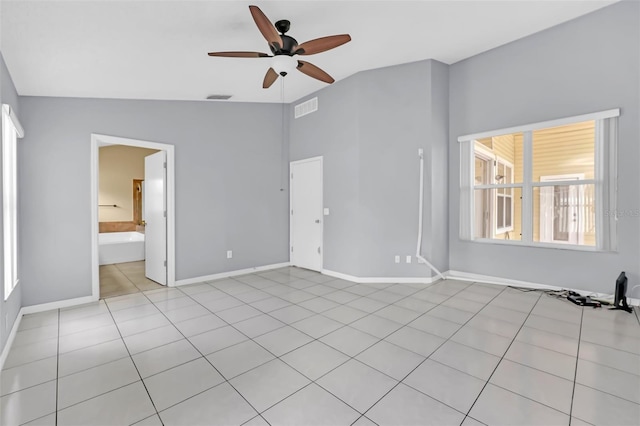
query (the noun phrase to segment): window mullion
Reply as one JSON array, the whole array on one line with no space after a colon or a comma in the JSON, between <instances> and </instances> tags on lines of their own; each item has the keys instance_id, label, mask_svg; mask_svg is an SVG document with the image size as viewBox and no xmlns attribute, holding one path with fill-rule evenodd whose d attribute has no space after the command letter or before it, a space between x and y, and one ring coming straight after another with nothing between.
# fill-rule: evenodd
<instances>
[{"instance_id":1,"label":"window mullion","mask_svg":"<svg viewBox=\"0 0 640 426\"><path fill-rule=\"evenodd\" d=\"M522 217L521 238L522 242L531 243L533 239L533 199L532 176L532 157L533 153L532 142L532 131L527 131L523 133L523 176L522 199L521 206L522 204Z\"/></svg>"}]
</instances>

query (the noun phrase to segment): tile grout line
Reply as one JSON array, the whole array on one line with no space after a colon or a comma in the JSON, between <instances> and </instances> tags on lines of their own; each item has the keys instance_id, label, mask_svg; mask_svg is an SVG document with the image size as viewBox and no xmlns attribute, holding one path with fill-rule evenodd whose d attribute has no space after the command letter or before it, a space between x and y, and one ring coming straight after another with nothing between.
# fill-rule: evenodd
<instances>
[{"instance_id":1,"label":"tile grout line","mask_svg":"<svg viewBox=\"0 0 640 426\"><path fill-rule=\"evenodd\" d=\"M401 299L398 300L398 301L391 303L387 303L386 306L384 306L377 310L372 312L367 312L367 315L364 317L372 315L379 310L383 309L389 306L392 306L399 301L411 296L416 293L422 290L418 289L418 290L408 295L407 295ZM449 296L449 298L444 300L441 304L445 302L456 294L460 293L462 291L466 288L468 288L468 286L464 288L459 290L458 292L453 295ZM237 299L237 298L224 291L212 286L214 288L217 290L221 291L226 294ZM250 304L241 300L240 301L246 306L251 306ZM298 306L298 303L292 303L288 301L286 302L291 303L291 306ZM405 328L403 327L409 326L406 324L399 324L401 325L400 329ZM382 339L375 337L380 340L377 340L379 341L373 344L376 344L380 341L385 339L383 337ZM211 311L213 315L217 317L217 315L213 312L206 308L210 313ZM314 312L315 313L313 314L325 316L321 314L323 313ZM336 288L332 287L335 291L342 290L340 289ZM269 312L262 312L270 317ZM174 321L169 320L172 325L173 323L174 327L176 323L172 322ZM278 296L271 295L267 297L274 297L278 298ZM360 298L365 297L367 296L357 295ZM351 302L347 302L340 305L345 305ZM193 299L190 294L185 295L189 297L190 297ZM254 341L254 339L253 338L249 338L249 340ZM286 324L285 322L285 326L290 326L290 324ZM321 296L314 295L314 297L319 297ZM162 312L161 310L160 313L164 314L163 310ZM315 339L313 340L318 340L322 337L317 338L319 339ZM321 283L317 285L321 285L325 283ZM378 291L384 290L382 289L378 289ZM155 302L151 302L151 303L155 305ZM346 326L348 324L343 324L343 326ZM300 290L293 287L291 288L294 288L296 290ZM261 289L256 289L256 290L261 291ZM352 359L356 356L353 357L348 357ZM285 284L279 283L282 285L287 285ZM197 301L195 302L199 304L199 302ZM354 322L358 320L355 320L351 322ZM227 322L223 320L223 322L224 322L226 323ZM396 331L393 332L389 334L392 334ZM285 299L280 299L283 300L287 300ZM485 306L487 305L485 302ZM268 281L268 278L264 278L267 279ZM257 342L254 343L258 344ZM307 344L310 343L309 341ZM185 293L183 292L182 292L183 294ZM328 299L326 300L331 300L329 299ZM358 300L356 299L355 299L353 300ZM273 330L271 331L276 331L274 330ZM265 333L266 334L270 332ZM257 336L255 337L260 337L258 336ZM329 334L332 332L328 333ZM210 283L209 285L211 285ZM251 286L250 284L249 286ZM253 288L255 289L255 287ZM428 288L427 286L426 288ZM231 307L230 309L232 309ZM432 307L431 309L433 309ZM342 328L341 326L340 328ZM305 334L304 332L303 334ZM295 350L294 348L293 350ZM277 358L279 358L278 356ZM144 292L143 293L144 295ZM157 306L156 307L157 309ZM435 306L434 307L435 309ZM183 335L184 337L184 334ZM185 337L186 339L186 336ZM188 338L187 339L188 341Z\"/></svg>"},{"instance_id":2,"label":"tile grout line","mask_svg":"<svg viewBox=\"0 0 640 426\"><path fill-rule=\"evenodd\" d=\"M312 380L307 377L311 382L305 386L293 393L278 401L263 411L264 412L298 392L307 387L312 383L315 383L323 389L353 409L357 412L359 412L358 410L351 406L341 399L315 382L318 380L352 359L358 362L362 363L362 362L354 358L371 347L383 340L390 335L403 328L409 325L406 324L402 325L403 324L397 323L402 326L397 330L392 331L387 335L385 337L381 338L374 336L378 341L369 346L365 348L353 357L331 346L330 347L335 350L342 353L348 357L348 358L345 362L340 364L327 372L315 380ZM386 308L386 307L394 305L401 300L403 300L421 291L425 290L433 285L432 284L422 289L418 288L418 289L410 294L406 295L402 295L397 293L393 293L403 297L391 303L388 303L384 306L376 310L369 313L364 317L374 315L374 313ZM432 309L435 309L435 307L439 306L451 299L456 295L468 288L473 284L469 284L464 287L458 290L452 294L447 296L443 301L435 305L431 308L418 317L422 316ZM241 331L235 328L233 324L229 324L228 322L221 318L221 320L228 324L237 331L244 335L250 340L262 347L268 352L274 355L275 359L280 359L281 357L274 354L266 348L254 340L255 338L251 338ZM309 342L302 346L309 344L316 340L318 340L323 337L336 331L347 326L347 324L343 324L342 326L335 330L329 332L324 335L317 338L310 336L313 340ZM238 299L233 295L223 290L216 287L210 283L205 283L211 286L217 290L222 292L226 294L230 297L234 298L242 302L246 305L251 305ZM390 377L387 374L375 368L368 365L369 364L363 364L368 367L386 376ZM289 303L293 306L297 305L302 302L297 303L288 301L285 299L280 298L276 295L272 295L272 297L276 297ZM234 378L254 369L259 367L267 363L265 362L242 373L234 377ZM201 304L201 303L193 298L191 294L185 293L183 290L182 293L196 302L196 303ZM256 338L261 336L277 330L286 326L290 326L290 324L285 324L285 326L279 328L262 334L263 335L256 336ZM491 300L495 299L501 293L506 290L504 289L495 294ZM391 284L383 288L380 288L376 291L382 291L394 284ZM213 315L217 316L217 314L206 307L202 305L206 309L210 311ZM321 313L313 312L317 315L320 315L326 318L332 319L325 316ZM279 321L278 319L269 315L269 312L263 312L264 314L269 316ZM346 305L352 301L347 302L341 304L339 303L337 304L341 306ZM299 373L299 371L285 362L286 365L292 368ZM342 289L331 287L338 291L347 291ZM356 295L360 297L352 300L356 300L368 296L364 296ZM470 321L478 313L476 312L468 321ZM288 352L288 353L300 348L295 348ZM287 285L282 283L277 283L281 285ZM261 277L268 280L270 280L269 278ZM304 334L307 334L299 330L297 330ZM390 342L387 342L396 346L398 346ZM488 302L483 305L485 306L490 302ZM298 280L304 280L302 277ZM248 284L246 284L251 287L256 288ZM224 309L224 310L233 309L233 308ZM230 347L235 346L238 344L229 346ZM233 280L238 282L243 283L237 280ZM460 325L460 329L461 328L464 324ZM297 291L300 289L296 289L293 291ZM446 343L449 339L442 343ZM358 321L357 319L352 322ZM234 278L228 278L232 280ZM366 331L365 334L369 334ZM395 381L396 379L391 377ZM338 303L334 301L333 301L331 302ZM439 292L435 294L440 294ZM320 297L319 295L315 297ZM376 300L375 298L371 300ZM411 321L412 323L415 319ZM224 348L220 350L227 349ZM332 301L329 298L328 300ZM387 319L382 317L380 318ZM396 322L391 320L389 321ZM273 361L271 360L266 362ZM330 308L329 310L334 308ZM302 319L298 321L302 321ZM239 344L244 342L240 342ZM399 347L403 349L405 348ZM417 354L421 356L423 355ZM305 378L304 374L302 374ZM436 284L438 283L433 283ZM448 305L443 305L446 306ZM458 308L453 308L456 309ZM460 310L463 311L465 310ZM464 311L467 312L469 311ZM431 333L426 333L429 334ZM176 367L171 367L174 368ZM188 398L189 399L192 397Z\"/></svg>"},{"instance_id":3,"label":"tile grout line","mask_svg":"<svg viewBox=\"0 0 640 426\"><path fill-rule=\"evenodd\" d=\"M208 388L174 404L162 410L165 411L170 408L174 406L184 402L194 397L210 390L220 385L225 382L239 395L240 395L250 407L254 409L258 416L259 416L265 420L257 409L244 397L216 367L207 358L179 329L177 329L171 320L161 311L162 314L183 337L201 356L220 376L224 381ZM151 303L153 303L143 291L142 293ZM163 424L164 424L161 418L156 408L158 416ZM149 393L149 397L153 404L153 401ZM253 419L257 416L253 416L253 417L246 421ZM141 379L144 384L144 379L141 378ZM191 297L188 294L187 297ZM135 366L135 361L131 360L133 361ZM195 301L192 297L191 299ZM188 362L195 361L193 360ZM181 292L185 294L187 293ZM183 365L187 363L181 364ZM145 386L146 389L146 383ZM125 345L126 347L126 342ZM176 367L171 367L174 368ZM154 406L155 408L155 403Z\"/></svg>"},{"instance_id":4,"label":"tile grout line","mask_svg":"<svg viewBox=\"0 0 640 426\"><path fill-rule=\"evenodd\" d=\"M526 317L504 352L499 361L489 376L486 380L484 385L476 397L474 401L466 413L466 417L470 417L470 413L473 408L482 394L489 383L492 377L495 373L504 359L505 356L511 347L517 336L520 332L524 326L524 325L539 302L541 297L539 292L536 301L529 311ZM521 396L523 395L510 391L515 394Z\"/></svg>"},{"instance_id":5,"label":"tile grout line","mask_svg":"<svg viewBox=\"0 0 640 426\"><path fill-rule=\"evenodd\" d=\"M150 401L155 411L158 418L160 418L159 413L155 404L143 379L137 366L134 361L130 351L123 337L110 309L107 303L105 302L107 309L110 314L115 326L128 354L129 354L129 358L139 376L140 380L146 391ZM135 382L119 387L121 388L129 385L135 383ZM137 421L140 421L151 416L148 416L144 418ZM160 419L162 424L165 423ZM124 357L120 359L125 359ZM114 390L108 391L110 392Z\"/></svg>"},{"instance_id":6,"label":"tile grout line","mask_svg":"<svg viewBox=\"0 0 640 426\"><path fill-rule=\"evenodd\" d=\"M281 402L292 396L303 389L307 387L313 383L320 387L327 392L349 407L353 409L355 412L360 413L359 411L344 401L340 398L324 388L320 385L315 382L327 374L328 374L342 365L353 359L358 362L362 362L358 360L355 360L355 356L351 357L350 355L346 354L338 349L331 347L333 346L328 346L335 350L346 355L348 359L344 362L335 367L324 374L315 380L312 380L308 377L301 373L296 369L284 361L280 359L281 357L274 354L258 342L257 342L252 338L248 336L240 330L236 329L232 324L226 323L237 331L244 335L250 340L260 346L268 352L275 356L275 358L273 359L277 359L284 363L289 367L300 374L307 379L310 380L310 383L306 385L289 395L280 400L268 407L260 413L260 415ZM342 326L323 335L318 338L315 338L312 336L299 330L297 330L304 334L305 334L313 339L312 341L308 342L300 347L305 346L308 344L312 343L314 341L319 341L319 339L338 330L343 328L347 326L346 324L342 324ZM367 317L368 316L373 315L373 313L385 308L388 306L392 305L397 302L397 301L392 303L388 303L387 306L384 306L370 313L364 317L363 318ZM383 340L385 338L379 338L376 336L372 336L377 338L379 340L358 353L356 356L369 348ZM411 296L411 295L416 293L425 289L416 289L418 290L414 292L409 295L407 295L397 300L399 301ZM289 324L285 324L284 326L274 330L264 333L261 335L256 336L256 338L269 333L285 327L291 325ZM234 378L241 375L246 373L265 364L266 364L266 362L258 366L252 368L236 376L234 376ZM212 284L207 283L209 284L209 285L222 292L230 296L236 298L230 294L216 287ZM459 290L455 293L447 297L447 299L443 300L443 302L449 299L455 295L456 294L468 287L467 285L465 288ZM262 312L266 315L279 321L277 318L273 317L267 312ZM364 364L378 372L382 374L387 375L386 374L374 368L369 366L366 364ZM197 300L193 299L192 295L187 294L188 298L189 297L197 303L200 304ZM218 315L214 312L209 310L206 306L202 305L206 309L210 311L213 315L217 316ZM291 302L287 301L288 303L290 303L294 306L298 306L298 303ZM299 349L300 348L298 347L282 355L283 356L297 349ZM319 313L314 312L315 315L320 315L324 317L325 318L332 319L322 315ZM338 305L342 306L347 304L351 302L352 301L341 304L339 302ZM365 296L356 295L360 297L352 300L356 300L360 298L367 297ZM392 334L398 330L395 330L388 334ZM225 320L219 317L222 321L226 322ZM336 291L340 291L342 289L336 289ZM279 298L278 296L272 295L274 297ZM268 278L262 277L268 280L271 280ZM380 289L377 291L381 291L385 289ZM250 306L248 303L244 302L245 304ZM385 287L386 288L394 284L390 284L389 286ZM254 287L249 284L250 287L256 288ZM338 302L332 301L336 304ZM427 288L431 286L430 284L429 286L425 288ZM298 321L301 321L305 319L302 319ZM286 301L286 299L279 299L284 300ZM279 284L282 285L286 285L284 284ZM431 309L435 308L435 306L432 308ZM270 360L269 362L274 361ZM321 296L317 296L315 297L319 297ZM234 308L230 308L228 309L232 309ZM399 329L404 327L400 327ZM232 345L230 346L234 346L236 345ZM357 321L356 319L354 322ZM394 380L396 379L391 378ZM234 278L229 278L232 279ZM326 299L329 300L331 299ZM369 333L364 333L367 334ZM389 335L385 336L386 337Z\"/></svg>"},{"instance_id":7,"label":"tile grout line","mask_svg":"<svg viewBox=\"0 0 640 426\"><path fill-rule=\"evenodd\" d=\"M579 361L580 349L580 345L582 333L584 314L584 306L581 311L581 319L579 335L578 340L578 345L576 353L576 362L574 372L573 386L572 388L571 401L569 415L569 426L571 425L573 417L573 407L575 394L577 375Z\"/></svg>"},{"instance_id":8,"label":"tile grout line","mask_svg":"<svg viewBox=\"0 0 640 426\"><path fill-rule=\"evenodd\" d=\"M479 310L460 326L455 332L441 343L433 352L410 371L390 389L370 406L363 414L364 416L383 399L391 392L401 384L407 386L423 395L424 395L444 405L465 416L462 421L466 418L465 414L443 402L436 399L405 383L404 380L429 359L438 349L451 340L451 338L480 312ZM443 303L463 291L474 283L470 283L469 285L461 289L442 302ZM489 302L485 303L485 307L492 301L495 299L507 289L505 288L495 295ZM436 305L440 306L441 304Z\"/></svg>"},{"instance_id":9,"label":"tile grout line","mask_svg":"<svg viewBox=\"0 0 640 426\"><path fill-rule=\"evenodd\" d=\"M403 300L414 295L416 293L421 291L421 289L417 289L417 291L407 295L403 295L401 296L405 296L401 299L392 303L385 302L386 304L386 306L384 306L375 311L371 312L365 312L368 314L364 316L366 317L374 314L380 310L387 308L385 307L393 306L401 300ZM225 292L224 290L221 290L217 288L210 284L208 285L210 285L215 289L224 293L241 301L245 306L251 306L250 303L244 301L230 294ZM453 295L450 296L439 304L437 304L433 307L431 309L435 308L436 306L440 305L453 297L463 291L467 288L469 288L469 286L465 287L465 288L458 290L458 292ZM323 313L329 310L334 309L332 308L329 309L322 312L318 312L312 311L314 315L320 315L324 317L326 318L330 318L329 317L324 316ZM353 300L357 300L363 297L366 297L370 295L365 295L355 294L355 293L353 294L359 297ZM290 303L290 306L299 306L299 304L300 302L297 303L291 302L287 300L287 304L288 303ZM334 291L346 291L346 289L331 287ZM376 336L374 336L378 341L372 345L372 346L378 343L386 338L387 337L385 337L381 339ZM263 291L262 289L254 287L249 284L246 284L251 287L252 287L257 291ZM399 330L400 330L403 328L408 326L408 324L400 324L401 326ZM295 291L300 290L304 291L303 289L299 289L295 287L291 287L292 290ZM343 322L343 327L339 327L341 328L359 320L355 320L350 323L344 324ZM272 297L280 298L278 296L270 294L267 298ZM207 308L206 307L207 311L208 311L212 313L213 315L217 317L216 313L211 311ZM382 291L389 287L388 285L387 287L379 289L375 289L378 291ZM349 305L347 304L353 302L351 301L345 303L339 304L337 305ZM173 325L175 326L178 323L175 323L169 319L169 322ZM314 283L317 285L326 285L326 283ZM270 316L270 312L263 312L263 314ZM257 344L259 345L259 343L255 342L254 338L249 338L249 340L253 341ZM125 295L126 296L132 296L138 293L132 293L133 294ZM349 356L349 359L354 359L356 355L352 356L354 357ZM263 334L267 334L271 332L272 331L276 331L277 329L276 330L272 330ZM281 283L276 283L282 285L287 286L287 284ZM323 297L313 294L314 298L317 297ZM190 294L186 294L186 296L190 297L194 300L191 296ZM483 308L486 307L489 302L488 302L486 303L485 303ZM291 324L285 323L285 326L291 326ZM318 340L325 336L323 336L313 340ZM427 313L429 311L425 311L421 316ZM164 315L164 312L159 310L158 311ZM398 330L391 332L389 335L394 333ZM270 279L263 277L262 277L261 278L268 280ZM60 321L58 324L58 328L60 328ZM301 390L307 387L308 385L300 389ZM304 278L299 278L299 280L304 280ZM155 305L155 302L151 301L152 304ZM60 316L60 311L58 311L58 316ZM144 296L144 291L139 292L139 293L143 293ZM479 310L474 316L480 312ZM184 334L182 335L188 340ZM298 349L296 348L294 349L292 349L292 351ZM333 331L330 332L326 334L329 334L333 332ZM307 333L305 333L301 331L301 333L305 334ZM59 355L59 350L57 355L58 357ZM429 287L425 287L426 290ZM195 302L199 304L199 302L197 301ZM514 339L512 337L512 343ZM362 418L365 415L361 415ZM287 299L280 299L282 300L286 300ZM312 343L310 342L309 342L305 344ZM282 400L289 398L287 397ZM282 402L280 401L275 404ZM257 417L258 416L254 416L253 418ZM539 301L540 297L540 295L538 299ZM223 322L225 322L226 323L227 322L223 320ZM203 355L203 357L205 357L206 358L207 357ZM360 353L364 351L365 349L364 350L360 352ZM237 282L241 282L241 283L243 282L239 281ZM330 300L332 299L328 299L326 300ZM375 300L377 299L373 299L371 300ZM228 309L232 309L234 308L230 308ZM260 336L256 336L256 338L258 337ZM450 338L446 340L450 340ZM277 357L275 358L279 358L281 357ZM185 294L184 292L181 293ZM252 303L256 302L254 301L255 302L250 302ZM332 302L336 303L335 301ZM334 307L337 308L338 306ZM416 319L412 320L415 321L415 320ZM312 336L311 336L312 338L314 337ZM393 344L390 342L389 342L389 343ZM155 348L150 349L151 350ZM242 283L245 284L247 283ZM150 290L153 291L155 290ZM237 293L240 294L242 293ZM369 293L372 294L374 293ZM259 299L262 300L264 299ZM157 305L156 308L157 310ZM329 319L331 319L334 320L331 318ZM183 320L186 321L188 320ZM117 327L117 322L116 325ZM121 339L122 341L122 336ZM174 368L176 367L171 367ZM380 370L375 370L378 371ZM245 373L240 373L243 374ZM315 381L310 381L313 382Z\"/></svg>"}]
</instances>

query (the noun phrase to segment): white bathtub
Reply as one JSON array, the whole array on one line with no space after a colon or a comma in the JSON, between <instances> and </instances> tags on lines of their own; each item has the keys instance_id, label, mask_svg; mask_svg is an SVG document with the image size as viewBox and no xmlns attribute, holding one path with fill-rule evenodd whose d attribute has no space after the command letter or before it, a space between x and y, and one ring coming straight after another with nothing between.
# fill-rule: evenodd
<instances>
[{"instance_id":1,"label":"white bathtub","mask_svg":"<svg viewBox=\"0 0 640 426\"><path fill-rule=\"evenodd\" d=\"M145 259L144 234L136 232L115 232L111 233L99 233L99 265L139 261Z\"/></svg>"}]
</instances>

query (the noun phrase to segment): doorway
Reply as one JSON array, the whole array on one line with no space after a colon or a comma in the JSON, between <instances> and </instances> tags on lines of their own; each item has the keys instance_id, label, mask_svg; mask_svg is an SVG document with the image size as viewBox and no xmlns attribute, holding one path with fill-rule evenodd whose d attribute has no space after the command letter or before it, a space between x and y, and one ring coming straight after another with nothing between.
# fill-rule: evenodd
<instances>
[{"instance_id":1,"label":"doorway","mask_svg":"<svg viewBox=\"0 0 640 426\"><path fill-rule=\"evenodd\" d=\"M143 274L139 278L150 286L152 282L149 278L164 285L175 286L175 207L174 202L175 198L174 191L175 186L174 145L104 135L92 134L91 139L91 184L92 202L91 213L92 235L92 298L97 301L100 297L100 281L101 275L105 275L103 269L100 265L101 261L99 226L99 148L111 145L121 145L155 150L160 151L147 157L154 157L153 164L149 167L145 157L145 175L144 182L140 182L140 188L143 198L147 198L146 194L155 199L155 203L142 199L140 201L138 215L148 222L149 206L160 211L161 223L154 218L155 231L144 229L144 247L151 238L154 252L151 256L156 273L150 277L147 272L147 261L125 262L114 263L110 268L112 273L120 276L126 277L128 273ZM148 168L155 170L151 179L147 173ZM148 181L156 181L160 179L161 184L149 185ZM139 285L134 284L138 291L142 291ZM145 246L145 257L147 257L148 248ZM134 192L138 189L134 181ZM159 236L157 230L162 230ZM153 194L147 194L150 190ZM134 210L136 204L134 199ZM159 210L158 205L162 206ZM160 268L158 273L158 264Z\"/></svg>"},{"instance_id":2,"label":"doorway","mask_svg":"<svg viewBox=\"0 0 640 426\"><path fill-rule=\"evenodd\" d=\"M585 179L583 174L567 174L555 176L540 176L540 182L561 181L566 181L567 184L540 187L540 241L565 244L582 245L584 241L583 219L581 213L584 209L584 189L582 185L572 185L570 181L577 181Z\"/></svg>"},{"instance_id":3,"label":"doorway","mask_svg":"<svg viewBox=\"0 0 640 426\"><path fill-rule=\"evenodd\" d=\"M323 266L323 157L315 157L308 159L290 162L290 263L295 266L320 272Z\"/></svg>"}]
</instances>

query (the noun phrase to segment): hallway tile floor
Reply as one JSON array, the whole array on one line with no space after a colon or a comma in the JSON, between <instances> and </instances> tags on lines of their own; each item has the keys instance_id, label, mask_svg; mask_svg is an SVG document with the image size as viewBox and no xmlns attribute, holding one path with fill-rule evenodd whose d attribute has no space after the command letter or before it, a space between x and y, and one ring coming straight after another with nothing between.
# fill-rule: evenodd
<instances>
[{"instance_id":1,"label":"hallway tile floor","mask_svg":"<svg viewBox=\"0 0 640 426\"><path fill-rule=\"evenodd\" d=\"M24 316L1 375L1 425L360 425L632 425L640 420L640 327L637 315L603 309L581 308L543 293L500 286L449 280L432 284L356 284L294 267L175 288L161 288L108 298L97 303Z\"/></svg>"},{"instance_id":2,"label":"hallway tile floor","mask_svg":"<svg viewBox=\"0 0 640 426\"><path fill-rule=\"evenodd\" d=\"M100 287L100 298L112 297L152 290L164 288L165 287L145 277L145 261L140 261L123 263L106 265L101 265L99 269Z\"/></svg>"}]
</instances>

